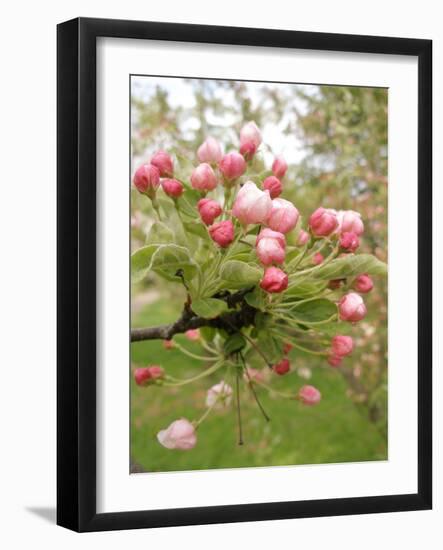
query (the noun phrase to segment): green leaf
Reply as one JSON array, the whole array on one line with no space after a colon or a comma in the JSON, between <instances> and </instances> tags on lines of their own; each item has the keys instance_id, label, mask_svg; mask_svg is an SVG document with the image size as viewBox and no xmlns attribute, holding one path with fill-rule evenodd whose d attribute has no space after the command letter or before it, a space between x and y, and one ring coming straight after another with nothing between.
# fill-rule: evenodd
<instances>
[{"instance_id":1,"label":"green leaf","mask_svg":"<svg viewBox=\"0 0 443 550\"><path fill-rule=\"evenodd\" d=\"M299 305L294 305L289 311L290 316L299 322L304 323L316 323L328 320L337 312L337 308L336 304L325 298L318 298L320 299L315 299L302 303Z\"/></svg>"},{"instance_id":2,"label":"green leaf","mask_svg":"<svg viewBox=\"0 0 443 550\"><path fill-rule=\"evenodd\" d=\"M231 246L230 251L230 257L237 256L238 254L251 253L251 252L255 254L255 247L250 245L246 243L246 239L249 240L246 236L244 243L240 242L238 242L234 245Z\"/></svg>"},{"instance_id":3,"label":"green leaf","mask_svg":"<svg viewBox=\"0 0 443 550\"><path fill-rule=\"evenodd\" d=\"M278 339L274 338L269 332L268 330L260 330L257 343L258 347L262 350L268 360L272 363L276 362L281 359L283 355L282 346Z\"/></svg>"},{"instance_id":4,"label":"green leaf","mask_svg":"<svg viewBox=\"0 0 443 550\"><path fill-rule=\"evenodd\" d=\"M318 327L319 331L326 336L332 337L338 334L347 335L352 333L353 327L351 323L339 321L331 321L330 323L326 323Z\"/></svg>"},{"instance_id":5,"label":"green leaf","mask_svg":"<svg viewBox=\"0 0 443 550\"><path fill-rule=\"evenodd\" d=\"M305 298L312 297L321 292L326 287L327 283L320 281L313 282L305 281L300 283L296 283L292 285L286 290L284 295L286 299L301 298Z\"/></svg>"},{"instance_id":6,"label":"green leaf","mask_svg":"<svg viewBox=\"0 0 443 550\"><path fill-rule=\"evenodd\" d=\"M315 279L329 280L356 276L365 273L373 275L387 275L387 265L373 256L368 254L361 254L359 255L348 255L344 257L333 260L328 264L322 267L322 266L312 271L312 277Z\"/></svg>"},{"instance_id":7,"label":"green leaf","mask_svg":"<svg viewBox=\"0 0 443 550\"><path fill-rule=\"evenodd\" d=\"M136 283L142 280L146 275L149 271L152 257L158 248L158 245L153 244L139 248L133 253L131 257L131 279L132 283Z\"/></svg>"},{"instance_id":8,"label":"green leaf","mask_svg":"<svg viewBox=\"0 0 443 550\"><path fill-rule=\"evenodd\" d=\"M175 213L176 209L173 201L170 197L163 195L158 195L157 198L158 205L161 207L161 215L165 217L160 218L167 221L168 227L170 223L170 217L172 213Z\"/></svg>"},{"instance_id":9,"label":"green leaf","mask_svg":"<svg viewBox=\"0 0 443 550\"><path fill-rule=\"evenodd\" d=\"M192 302L192 310L199 316L207 319L211 319L216 317L225 312L228 308L226 302L213 298L201 298Z\"/></svg>"},{"instance_id":10,"label":"green leaf","mask_svg":"<svg viewBox=\"0 0 443 550\"><path fill-rule=\"evenodd\" d=\"M260 311L258 311L255 315L254 319L255 327L258 330L264 330L269 325L271 318L271 316Z\"/></svg>"},{"instance_id":11,"label":"green leaf","mask_svg":"<svg viewBox=\"0 0 443 550\"><path fill-rule=\"evenodd\" d=\"M176 203L178 207L182 213L190 218L196 219L199 215L197 210L196 205L201 196L198 192L192 189L186 189L182 196L177 199Z\"/></svg>"},{"instance_id":12,"label":"green leaf","mask_svg":"<svg viewBox=\"0 0 443 550\"><path fill-rule=\"evenodd\" d=\"M256 233L256 229L255 228L253 229L254 233L252 234L248 234L242 238L242 240L249 244L249 250L250 249L254 249L257 237ZM238 243L238 245L242 245L242 243ZM248 245L244 245L243 243L243 246L248 246Z\"/></svg>"},{"instance_id":13,"label":"green leaf","mask_svg":"<svg viewBox=\"0 0 443 550\"><path fill-rule=\"evenodd\" d=\"M164 216L162 219L167 221L163 222L163 226L167 226L174 236L172 241L181 246L185 246L192 250L188 236L184 230L182 223L178 215L173 201L167 197L161 197L157 200L161 206L163 212L162 216ZM167 242L163 242L162 244L167 244Z\"/></svg>"},{"instance_id":14,"label":"green leaf","mask_svg":"<svg viewBox=\"0 0 443 550\"><path fill-rule=\"evenodd\" d=\"M209 242L211 242L211 240L206 229L203 224L199 221L192 221L186 222L186 220L183 224L186 230L187 231L204 239Z\"/></svg>"},{"instance_id":15,"label":"green leaf","mask_svg":"<svg viewBox=\"0 0 443 550\"><path fill-rule=\"evenodd\" d=\"M195 274L197 268L193 261L187 248L174 244L150 244L139 249L132 254L131 259L131 279L133 283L141 281L151 269L168 280L181 280L176 275L177 271L181 269L186 280L191 280Z\"/></svg>"},{"instance_id":16,"label":"green leaf","mask_svg":"<svg viewBox=\"0 0 443 550\"><path fill-rule=\"evenodd\" d=\"M263 271L244 262L236 260L230 260L223 265L220 272L220 276L228 288L237 289L243 288L257 284L260 280L262 276L262 272Z\"/></svg>"},{"instance_id":17,"label":"green leaf","mask_svg":"<svg viewBox=\"0 0 443 550\"><path fill-rule=\"evenodd\" d=\"M216 330L212 327L202 327L198 330L200 330L200 334L203 339L208 342L212 342L213 341L216 334Z\"/></svg>"},{"instance_id":18,"label":"green leaf","mask_svg":"<svg viewBox=\"0 0 443 550\"><path fill-rule=\"evenodd\" d=\"M239 332L229 336L226 340L223 347L224 355L228 356L243 349L246 345L246 340Z\"/></svg>"},{"instance_id":19,"label":"green leaf","mask_svg":"<svg viewBox=\"0 0 443 550\"><path fill-rule=\"evenodd\" d=\"M265 295L264 291L260 288L256 287L253 291L246 294L244 298L247 304L261 311L265 311L266 306L265 299Z\"/></svg>"},{"instance_id":20,"label":"green leaf","mask_svg":"<svg viewBox=\"0 0 443 550\"><path fill-rule=\"evenodd\" d=\"M162 222L157 221L153 223L149 232L146 242L146 244L169 244L174 242L174 234L172 230Z\"/></svg>"},{"instance_id":21,"label":"green leaf","mask_svg":"<svg viewBox=\"0 0 443 550\"><path fill-rule=\"evenodd\" d=\"M170 278L176 278L176 274L180 269L183 272L185 280L191 280L195 274L197 269L195 264L191 258L189 250L185 247L174 244L167 245L160 245L155 253L153 254L151 262L151 268L160 274L171 280Z\"/></svg>"},{"instance_id":22,"label":"green leaf","mask_svg":"<svg viewBox=\"0 0 443 550\"><path fill-rule=\"evenodd\" d=\"M289 271L293 265L293 264L297 262L299 257L302 252L302 250L294 247L291 251L291 249L288 250L285 260L288 268Z\"/></svg>"}]
</instances>

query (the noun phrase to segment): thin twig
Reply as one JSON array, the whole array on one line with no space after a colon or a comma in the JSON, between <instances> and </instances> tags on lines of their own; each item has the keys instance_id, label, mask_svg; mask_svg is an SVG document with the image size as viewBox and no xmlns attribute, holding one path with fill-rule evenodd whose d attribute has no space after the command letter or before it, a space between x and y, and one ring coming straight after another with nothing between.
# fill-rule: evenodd
<instances>
[{"instance_id":1,"label":"thin twig","mask_svg":"<svg viewBox=\"0 0 443 550\"><path fill-rule=\"evenodd\" d=\"M248 385L255 400L266 421L269 422L270 418L267 414L262 405L257 395L247 368L243 354L240 351L240 357L242 361L244 371L248 379Z\"/></svg>"},{"instance_id":2,"label":"thin twig","mask_svg":"<svg viewBox=\"0 0 443 550\"><path fill-rule=\"evenodd\" d=\"M241 373L237 372L236 379L236 394L237 410L238 432L239 436L238 443L239 445L243 445L242 423L241 417L240 398L239 378L240 374Z\"/></svg>"}]
</instances>

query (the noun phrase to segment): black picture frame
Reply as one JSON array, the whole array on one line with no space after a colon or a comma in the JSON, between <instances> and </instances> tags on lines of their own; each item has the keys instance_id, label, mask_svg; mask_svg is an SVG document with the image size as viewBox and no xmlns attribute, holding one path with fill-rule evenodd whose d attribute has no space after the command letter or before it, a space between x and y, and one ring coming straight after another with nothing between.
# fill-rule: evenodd
<instances>
[{"instance_id":1,"label":"black picture frame","mask_svg":"<svg viewBox=\"0 0 443 550\"><path fill-rule=\"evenodd\" d=\"M80 18L59 24L57 31L57 139L58 220L57 359L57 524L79 532L308 517L431 509L432 505L432 289L432 208L432 44L431 40L335 34L152 22ZM418 376L418 490L416 494L235 505L110 513L96 513L96 252L96 41L97 37L107 37L318 50L415 56L418 60Z\"/></svg>"}]
</instances>

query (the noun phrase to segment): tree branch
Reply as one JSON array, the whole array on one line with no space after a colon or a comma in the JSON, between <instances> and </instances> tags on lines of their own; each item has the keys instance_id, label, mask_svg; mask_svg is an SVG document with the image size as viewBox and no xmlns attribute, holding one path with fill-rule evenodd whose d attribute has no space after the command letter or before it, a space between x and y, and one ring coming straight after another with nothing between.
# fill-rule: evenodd
<instances>
[{"instance_id":1,"label":"tree branch","mask_svg":"<svg viewBox=\"0 0 443 550\"><path fill-rule=\"evenodd\" d=\"M231 308L241 303L241 309L225 313L212 319L206 319L197 315L193 312L190 303L185 303L183 311L179 319L170 324L143 328L136 328L131 330L131 342L135 342L156 339L170 340L176 334L183 333L191 329L195 329L203 327L209 327L222 329L231 334L239 330L244 327L249 326L254 322L255 314L257 310L244 301L244 296L251 291L251 287L232 294L228 292L221 295L216 295L215 297L225 300Z\"/></svg>"}]
</instances>

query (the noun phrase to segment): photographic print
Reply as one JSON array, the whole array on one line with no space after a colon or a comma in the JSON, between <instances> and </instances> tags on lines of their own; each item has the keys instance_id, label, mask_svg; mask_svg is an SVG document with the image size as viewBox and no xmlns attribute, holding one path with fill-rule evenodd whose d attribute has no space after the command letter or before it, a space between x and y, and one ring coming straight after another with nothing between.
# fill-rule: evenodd
<instances>
[{"instance_id":1,"label":"photographic print","mask_svg":"<svg viewBox=\"0 0 443 550\"><path fill-rule=\"evenodd\" d=\"M130 222L131 228L130 473L383 461L388 459L387 265L388 129L388 90L384 88L130 75Z\"/></svg>"}]
</instances>

